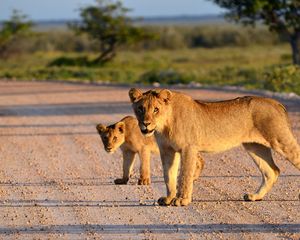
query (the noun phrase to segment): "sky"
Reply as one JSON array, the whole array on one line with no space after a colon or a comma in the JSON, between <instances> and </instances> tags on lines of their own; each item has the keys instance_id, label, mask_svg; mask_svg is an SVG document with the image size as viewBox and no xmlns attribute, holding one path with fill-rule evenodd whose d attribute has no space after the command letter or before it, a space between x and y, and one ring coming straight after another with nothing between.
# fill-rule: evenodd
<instances>
[{"instance_id":1,"label":"sky","mask_svg":"<svg viewBox=\"0 0 300 240\"><path fill-rule=\"evenodd\" d=\"M78 8L95 3L95 0L0 0L0 20L4 20L9 18L13 9L19 10L33 20L55 20L74 19L79 18ZM147 17L160 16L192 15L200 15L219 14L223 11L218 6L211 1L207 0L122 0L124 6L132 9L131 16Z\"/></svg>"}]
</instances>

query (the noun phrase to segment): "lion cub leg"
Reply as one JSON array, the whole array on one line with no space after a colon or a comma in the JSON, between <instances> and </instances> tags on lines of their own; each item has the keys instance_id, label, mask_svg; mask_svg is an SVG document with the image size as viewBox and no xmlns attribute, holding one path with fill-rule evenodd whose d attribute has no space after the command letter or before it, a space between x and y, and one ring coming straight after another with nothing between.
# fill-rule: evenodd
<instances>
[{"instance_id":1,"label":"lion cub leg","mask_svg":"<svg viewBox=\"0 0 300 240\"><path fill-rule=\"evenodd\" d=\"M162 197L158 199L158 204L160 205L167 206L171 204L173 199L176 197L177 179L178 171L180 160L180 154L169 147L168 150L164 149L161 149L161 157L163 168L164 180L166 185L167 191L167 195L166 197Z\"/></svg>"},{"instance_id":2,"label":"lion cub leg","mask_svg":"<svg viewBox=\"0 0 300 240\"><path fill-rule=\"evenodd\" d=\"M204 167L204 161L201 155L199 154L201 153L198 153L197 158L196 167L194 173L193 181L194 179L194 181L198 179Z\"/></svg>"},{"instance_id":3,"label":"lion cub leg","mask_svg":"<svg viewBox=\"0 0 300 240\"><path fill-rule=\"evenodd\" d=\"M243 145L258 167L262 174L263 180L260 187L256 193L254 194L245 194L244 199L247 201L255 201L262 200L262 199L265 195L272 187L275 182L276 182L280 172L279 168L276 166L273 160L271 153L271 149L262 145L254 143L245 143Z\"/></svg>"},{"instance_id":4,"label":"lion cub leg","mask_svg":"<svg viewBox=\"0 0 300 240\"><path fill-rule=\"evenodd\" d=\"M139 152L140 162L140 179L138 180L138 184L141 185L148 185L151 183L150 174L150 163L151 153L149 149L144 148L144 149L141 150L141 152Z\"/></svg>"},{"instance_id":5,"label":"lion cub leg","mask_svg":"<svg viewBox=\"0 0 300 240\"><path fill-rule=\"evenodd\" d=\"M122 151L123 155L123 178L117 179L115 179L114 183L117 184L127 184L131 175L134 162L135 158L135 153L129 150L124 150Z\"/></svg>"}]
</instances>

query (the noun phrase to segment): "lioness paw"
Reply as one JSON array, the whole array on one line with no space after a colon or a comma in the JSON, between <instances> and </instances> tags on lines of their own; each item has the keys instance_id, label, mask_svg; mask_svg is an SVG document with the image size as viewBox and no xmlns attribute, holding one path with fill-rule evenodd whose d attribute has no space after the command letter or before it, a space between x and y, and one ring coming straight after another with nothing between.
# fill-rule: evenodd
<instances>
[{"instance_id":1,"label":"lioness paw","mask_svg":"<svg viewBox=\"0 0 300 240\"><path fill-rule=\"evenodd\" d=\"M171 205L176 206L187 206L191 201L187 198L173 198L171 202Z\"/></svg>"},{"instance_id":2,"label":"lioness paw","mask_svg":"<svg viewBox=\"0 0 300 240\"><path fill-rule=\"evenodd\" d=\"M126 185L128 181L128 179L121 178L119 179L115 179L114 182L116 185Z\"/></svg>"},{"instance_id":3,"label":"lioness paw","mask_svg":"<svg viewBox=\"0 0 300 240\"><path fill-rule=\"evenodd\" d=\"M157 201L160 206L167 206L171 205L172 199L173 198L164 197L162 197L157 200L159 201Z\"/></svg>"},{"instance_id":4,"label":"lioness paw","mask_svg":"<svg viewBox=\"0 0 300 240\"><path fill-rule=\"evenodd\" d=\"M253 194L245 194L244 197L243 197L245 201L261 201L262 199L261 197L260 199L257 195Z\"/></svg>"},{"instance_id":5,"label":"lioness paw","mask_svg":"<svg viewBox=\"0 0 300 240\"><path fill-rule=\"evenodd\" d=\"M138 180L138 185L150 185L151 181L150 178L142 178Z\"/></svg>"}]
</instances>

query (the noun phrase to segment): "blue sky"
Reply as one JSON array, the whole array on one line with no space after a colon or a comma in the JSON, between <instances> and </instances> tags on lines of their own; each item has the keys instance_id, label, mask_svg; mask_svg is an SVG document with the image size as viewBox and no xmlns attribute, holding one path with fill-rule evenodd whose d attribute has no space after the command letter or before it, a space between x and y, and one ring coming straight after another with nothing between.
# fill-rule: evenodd
<instances>
[{"instance_id":1,"label":"blue sky","mask_svg":"<svg viewBox=\"0 0 300 240\"><path fill-rule=\"evenodd\" d=\"M34 20L44 20L67 19L71 19L78 18L78 13L77 9L83 6L94 3L94 0L0 0L0 20L8 19L11 14L13 8L20 10ZM208 0L122 0L125 6L133 10L129 15L136 16L140 16L144 17L151 16L163 16L186 15L194 15L217 14L223 11L216 5Z\"/></svg>"}]
</instances>

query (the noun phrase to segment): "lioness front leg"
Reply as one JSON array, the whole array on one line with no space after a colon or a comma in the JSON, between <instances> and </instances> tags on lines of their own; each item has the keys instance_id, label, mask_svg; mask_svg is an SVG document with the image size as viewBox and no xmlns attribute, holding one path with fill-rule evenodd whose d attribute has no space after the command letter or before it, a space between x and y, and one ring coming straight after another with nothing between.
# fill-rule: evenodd
<instances>
[{"instance_id":1,"label":"lioness front leg","mask_svg":"<svg viewBox=\"0 0 300 240\"><path fill-rule=\"evenodd\" d=\"M167 195L168 196L159 198L158 201L159 205L161 205L166 206L171 204L173 199L176 197L177 177L180 158L180 154L169 147L168 149L161 150L161 158L163 167L164 179L166 186L167 191Z\"/></svg>"},{"instance_id":2,"label":"lioness front leg","mask_svg":"<svg viewBox=\"0 0 300 240\"><path fill-rule=\"evenodd\" d=\"M150 174L150 157L151 153L148 149L144 148L143 148L141 152L139 154L141 163L140 164L140 179L138 180L138 184L141 185L148 185L151 183Z\"/></svg>"},{"instance_id":3,"label":"lioness front leg","mask_svg":"<svg viewBox=\"0 0 300 240\"><path fill-rule=\"evenodd\" d=\"M193 184L195 168L196 168L196 163L198 159L197 155L198 153L197 149L191 148L190 146L190 148L183 150L181 156L181 167L177 197L172 200L172 205L177 206L185 206L192 202L192 198Z\"/></svg>"},{"instance_id":4,"label":"lioness front leg","mask_svg":"<svg viewBox=\"0 0 300 240\"><path fill-rule=\"evenodd\" d=\"M123 178L115 179L114 183L119 185L120 184L127 184L131 175L132 170L134 161L135 159L135 153L129 150L124 150L123 153Z\"/></svg>"},{"instance_id":5,"label":"lioness front leg","mask_svg":"<svg viewBox=\"0 0 300 240\"><path fill-rule=\"evenodd\" d=\"M201 155L200 152L198 152L197 157L196 166L195 168L193 180L196 181L199 177L204 167L204 160Z\"/></svg>"}]
</instances>

